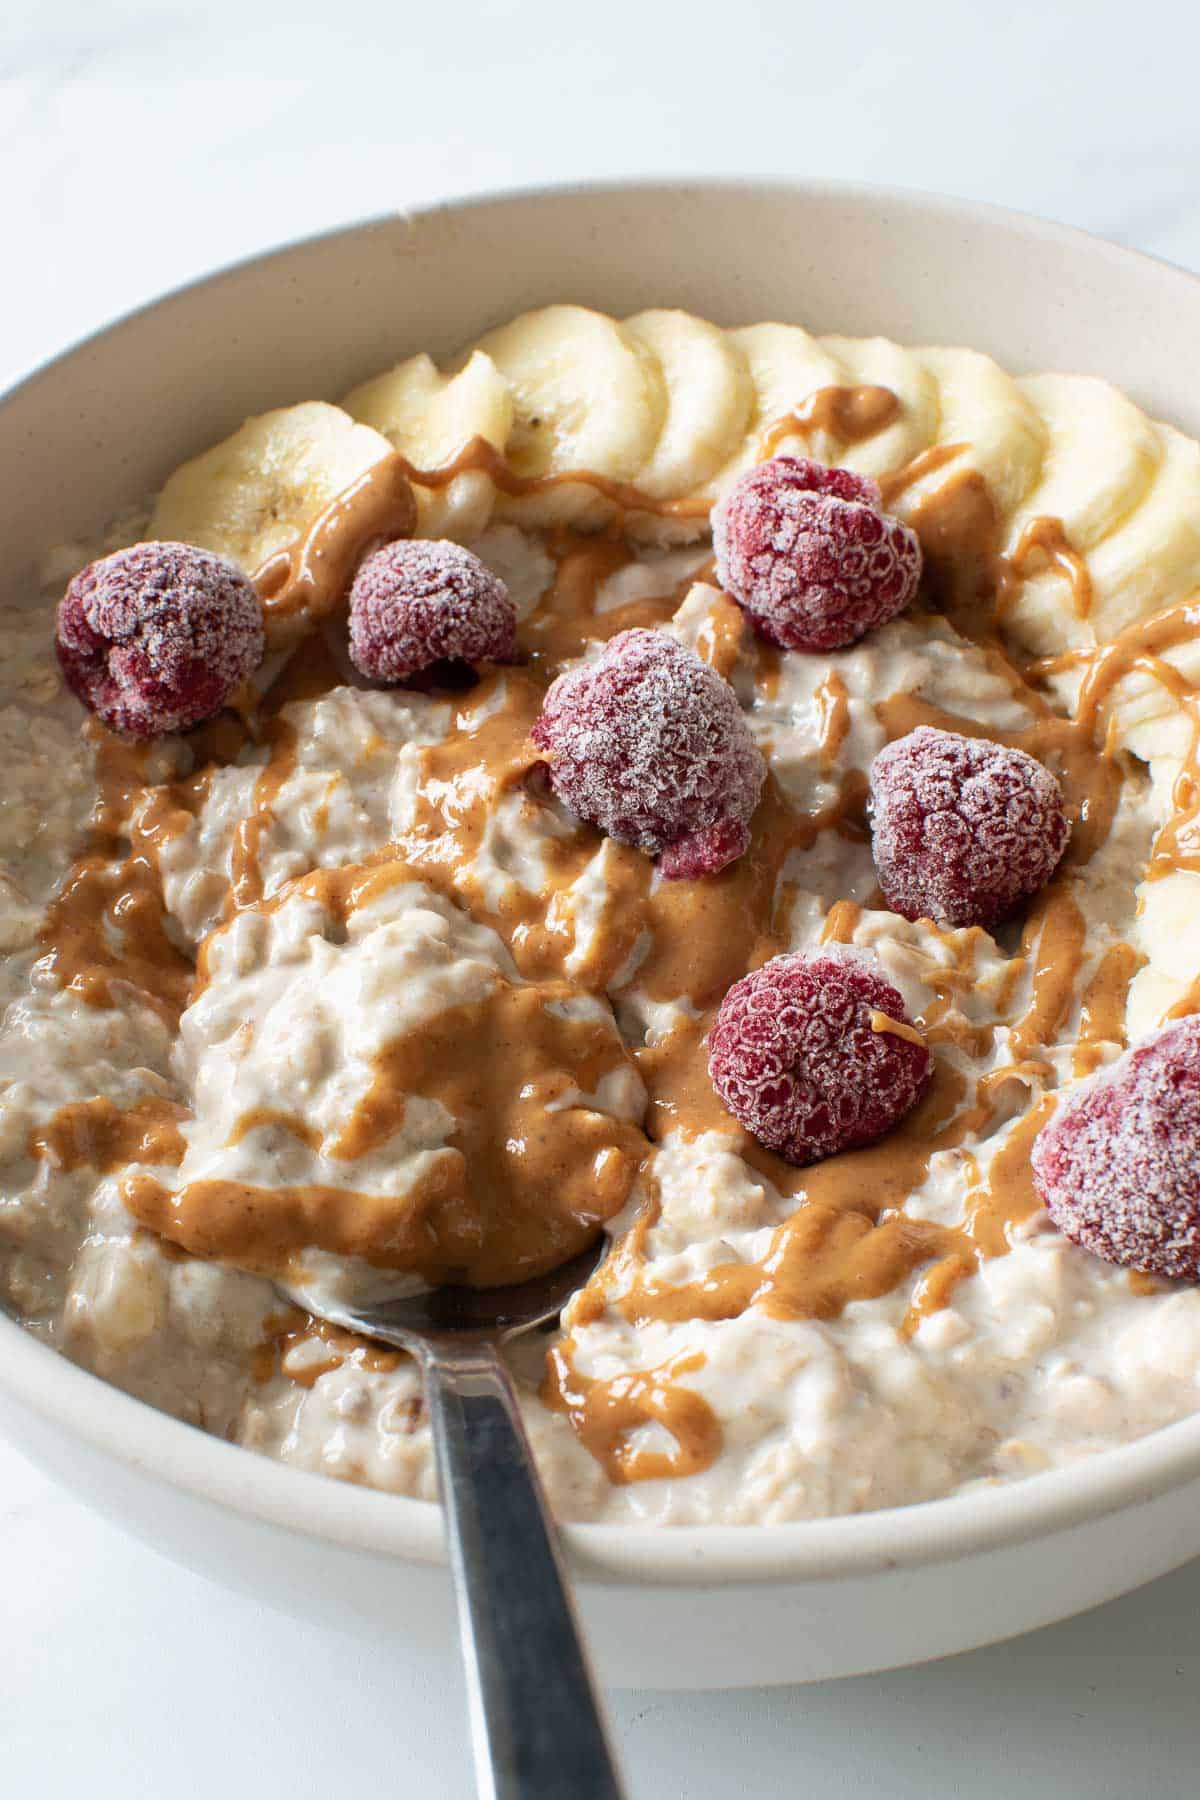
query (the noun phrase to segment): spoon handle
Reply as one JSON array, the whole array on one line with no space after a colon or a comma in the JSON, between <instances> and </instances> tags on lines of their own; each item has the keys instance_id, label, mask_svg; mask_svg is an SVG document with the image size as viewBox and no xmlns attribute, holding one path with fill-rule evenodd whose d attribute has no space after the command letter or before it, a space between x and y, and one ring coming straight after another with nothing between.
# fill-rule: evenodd
<instances>
[{"instance_id":1,"label":"spoon handle","mask_svg":"<svg viewBox=\"0 0 1200 1800\"><path fill-rule=\"evenodd\" d=\"M507 1370L491 1344L456 1344L443 1339L425 1346L422 1358L443 1496L467 1677L477 1785L481 1800L620 1800L624 1794L582 1644L561 1558Z\"/></svg>"}]
</instances>

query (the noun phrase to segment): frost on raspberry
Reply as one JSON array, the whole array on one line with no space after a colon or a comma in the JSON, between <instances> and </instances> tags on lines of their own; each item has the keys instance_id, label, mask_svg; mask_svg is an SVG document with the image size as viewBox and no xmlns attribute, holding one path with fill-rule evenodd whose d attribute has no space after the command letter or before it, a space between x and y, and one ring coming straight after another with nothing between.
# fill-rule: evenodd
<instances>
[{"instance_id":1,"label":"frost on raspberry","mask_svg":"<svg viewBox=\"0 0 1200 1800\"><path fill-rule=\"evenodd\" d=\"M906 1021L902 997L869 957L833 944L820 951L780 955L738 981L725 995L709 1035L709 1075L723 1104L760 1143L788 1161L801 1166L870 1143L892 1128L921 1098L932 1076L933 1056Z\"/></svg>"},{"instance_id":2,"label":"frost on raspberry","mask_svg":"<svg viewBox=\"0 0 1200 1800\"><path fill-rule=\"evenodd\" d=\"M362 561L350 589L349 649L352 662L366 676L384 682L399 682L441 661L511 662L515 655L516 610L505 585L474 553L452 542L406 539L385 544Z\"/></svg>"},{"instance_id":3,"label":"frost on raspberry","mask_svg":"<svg viewBox=\"0 0 1200 1800\"><path fill-rule=\"evenodd\" d=\"M1004 919L1048 881L1060 861L1070 832L1057 779L1038 761L1020 750L922 725L884 748L875 758L870 771L873 853L881 887L891 909L912 921L925 916L945 925L991 927Z\"/></svg>"},{"instance_id":4,"label":"frost on raspberry","mask_svg":"<svg viewBox=\"0 0 1200 1800\"><path fill-rule=\"evenodd\" d=\"M1200 1017L1189 1017L1154 1034L1069 1093L1035 1141L1031 1159L1036 1186L1056 1227L1076 1244L1109 1262L1162 1276L1200 1282Z\"/></svg>"},{"instance_id":5,"label":"frost on raspberry","mask_svg":"<svg viewBox=\"0 0 1200 1800\"><path fill-rule=\"evenodd\" d=\"M666 878L691 878L714 873L743 853L749 843L749 824L767 771L731 687L710 667L664 632L633 628L612 638L597 659L563 673L551 686L531 735L536 746L546 753L552 789L570 810L618 840L660 857L660 872Z\"/></svg>"},{"instance_id":6,"label":"frost on raspberry","mask_svg":"<svg viewBox=\"0 0 1200 1800\"><path fill-rule=\"evenodd\" d=\"M746 612L761 637L780 647L804 651L826 651L846 646L896 616L915 596L922 566L920 543L912 529L884 511L876 482L841 468L828 468L811 460L783 456L761 463L738 481L713 512L713 537L718 581Z\"/></svg>"},{"instance_id":7,"label":"frost on raspberry","mask_svg":"<svg viewBox=\"0 0 1200 1800\"><path fill-rule=\"evenodd\" d=\"M252 582L230 561L189 544L155 541L120 550L85 567L70 582L56 612L56 650L68 688L113 732L136 740L191 728L217 713L263 658L264 640L261 606Z\"/></svg>"}]
</instances>

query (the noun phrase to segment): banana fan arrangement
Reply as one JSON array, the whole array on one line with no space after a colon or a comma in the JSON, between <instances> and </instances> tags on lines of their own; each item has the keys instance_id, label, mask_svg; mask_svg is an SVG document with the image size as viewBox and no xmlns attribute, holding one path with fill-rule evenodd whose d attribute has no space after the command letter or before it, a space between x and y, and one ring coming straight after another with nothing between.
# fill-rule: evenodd
<instances>
[{"instance_id":1,"label":"banana fan arrangement","mask_svg":"<svg viewBox=\"0 0 1200 1800\"><path fill-rule=\"evenodd\" d=\"M961 348L908 348L886 340L812 335L797 326L768 323L727 330L678 310L650 310L623 321L563 303L530 312L485 335L445 371L422 353L357 386L336 405L311 400L250 419L233 436L176 470L152 512L150 536L189 541L228 555L249 572L295 544L329 503L379 461L398 452L419 471L443 469L477 440L519 479L580 473L636 489L653 507L624 506L623 527L641 541L682 542L705 536L710 506L745 468L772 450L796 450L893 483L889 506L908 521L950 480L981 485L995 514L998 556L1020 576L1002 617L1005 636L1029 653L1062 662L1047 674L1052 691L1073 708L1088 652L1187 597L1200 582L1200 444L1143 414L1108 382L1048 373L1014 379L984 354ZM586 479L506 492L481 463L440 484L418 487L418 533L469 541L494 517L532 525L602 526L618 509ZM1115 739L1149 760L1184 755L1187 726L1169 689L1143 670L1131 670L1116 688L1111 714ZM885 423L852 443L827 428L813 397L854 387L883 390L895 399ZM1187 638L1162 654L1189 679L1200 678L1200 650ZM1039 526L1054 520L1061 554L1040 547Z\"/></svg>"}]
</instances>

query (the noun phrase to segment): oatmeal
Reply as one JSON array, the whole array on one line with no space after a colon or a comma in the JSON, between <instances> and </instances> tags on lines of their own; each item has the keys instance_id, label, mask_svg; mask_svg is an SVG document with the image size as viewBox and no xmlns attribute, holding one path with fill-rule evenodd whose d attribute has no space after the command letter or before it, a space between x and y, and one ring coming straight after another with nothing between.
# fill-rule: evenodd
<instances>
[{"instance_id":1,"label":"oatmeal","mask_svg":"<svg viewBox=\"0 0 1200 1800\"><path fill-rule=\"evenodd\" d=\"M1055 1229L1033 1171L1125 1050L1199 1007L1200 447L1090 378L1008 375L981 355L646 312L624 323L559 305L492 332L449 374L419 355L345 396L265 413L170 476L149 517L48 563L46 592L8 620L0 729L9 748L0 822L0 1297L33 1332L94 1372L182 1418L286 1463L432 1498L432 1451L415 1367L288 1309L271 1281L510 1280L563 1261L603 1228L614 1248L554 1333L511 1351L525 1418L555 1508L578 1519L769 1522L915 1502L1060 1466L1184 1416L1200 1404L1200 1287L1104 1261ZM260 600L266 658L208 659L222 694L188 713L192 678L177 656L166 723L205 721L143 743L115 737L65 693L53 659L53 600L89 556L163 539L236 563L219 594ZM777 968L842 969L864 1005L839 1136L821 1116L771 1137L779 1094L737 1038L756 1008L811 1003ZM931 872L912 860L919 759L1007 784L1003 808L943 806L938 829L969 833ZM763 536L736 496L774 488L757 466L811 467ZM720 770L691 787L696 745L720 740ZM872 584L861 585L853 544L875 545ZM88 683L106 679L84 632Z\"/></svg>"}]
</instances>

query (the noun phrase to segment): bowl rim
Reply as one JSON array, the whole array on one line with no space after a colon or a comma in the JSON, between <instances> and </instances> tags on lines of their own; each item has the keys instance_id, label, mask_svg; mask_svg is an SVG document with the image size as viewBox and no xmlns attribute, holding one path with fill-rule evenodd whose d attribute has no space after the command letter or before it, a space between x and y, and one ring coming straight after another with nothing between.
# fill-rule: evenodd
<instances>
[{"instance_id":1,"label":"bowl rim","mask_svg":"<svg viewBox=\"0 0 1200 1800\"><path fill-rule=\"evenodd\" d=\"M788 1523L677 1526L569 1522L563 1530L573 1563L583 1580L604 1585L752 1585L783 1580L824 1581L949 1562L1063 1531L1200 1480L1200 1413L1044 1474L901 1507ZM0 1313L0 1390L58 1430L170 1488L233 1511L245 1520L358 1552L423 1563L445 1561L440 1509L435 1504L332 1479L257 1455L164 1413L77 1365L8 1316ZM953 225L986 224L1112 262L1139 277L1200 287L1200 276L1076 227L988 203L886 184L743 175L652 176L526 185L454 196L333 226L236 258L141 303L22 370L0 390L0 431L6 406L50 371L171 302L287 256L410 220L566 199L737 194L891 206Z\"/></svg>"}]
</instances>

